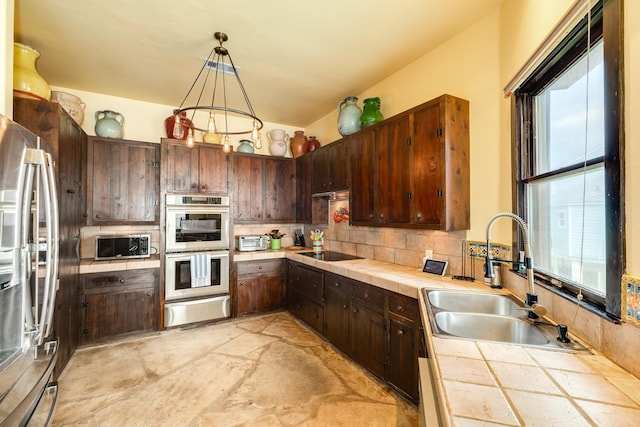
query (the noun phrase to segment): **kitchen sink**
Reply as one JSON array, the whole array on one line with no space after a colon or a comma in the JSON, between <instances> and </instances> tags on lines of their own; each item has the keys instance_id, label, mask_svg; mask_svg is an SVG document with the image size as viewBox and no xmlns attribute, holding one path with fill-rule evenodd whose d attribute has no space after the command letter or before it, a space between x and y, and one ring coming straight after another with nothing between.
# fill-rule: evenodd
<instances>
[{"instance_id":1,"label":"kitchen sink","mask_svg":"<svg viewBox=\"0 0 640 427\"><path fill-rule=\"evenodd\" d=\"M495 341L526 345L543 346L549 344L549 339L535 326L527 321L512 317L474 313L454 312L443 311L445 312L438 312L435 316L436 324L441 331L450 335L464 338L488 341Z\"/></svg>"},{"instance_id":2,"label":"kitchen sink","mask_svg":"<svg viewBox=\"0 0 640 427\"><path fill-rule=\"evenodd\" d=\"M431 305L441 310L461 312L494 314L506 316L518 317L524 314L523 310L517 310L525 305L515 297L508 294L498 294L478 292L473 292L447 291L437 290L428 292L428 298Z\"/></svg>"},{"instance_id":3,"label":"kitchen sink","mask_svg":"<svg viewBox=\"0 0 640 427\"><path fill-rule=\"evenodd\" d=\"M524 303L511 294L473 291L443 290L431 290L424 288L420 291L426 304L429 321L434 335L444 337L496 342L566 351L589 351L586 347L574 340L564 344L558 340L557 325L544 318L535 320L528 319Z\"/></svg>"}]
</instances>

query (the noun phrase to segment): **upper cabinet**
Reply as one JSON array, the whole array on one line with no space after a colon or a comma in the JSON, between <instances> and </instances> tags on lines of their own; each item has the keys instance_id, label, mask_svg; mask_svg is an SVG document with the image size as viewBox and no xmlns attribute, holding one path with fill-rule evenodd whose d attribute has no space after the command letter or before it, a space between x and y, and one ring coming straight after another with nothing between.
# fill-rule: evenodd
<instances>
[{"instance_id":1,"label":"upper cabinet","mask_svg":"<svg viewBox=\"0 0 640 427\"><path fill-rule=\"evenodd\" d=\"M317 149L307 155L311 156L312 181L311 186L312 194L343 190L347 190L349 186L349 163L348 159L349 149L349 137Z\"/></svg>"},{"instance_id":2,"label":"upper cabinet","mask_svg":"<svg viewBox=\"0 0 640 427\"><path fill-rule=\"evenodd\" d=\"M295 222L295 212L294 159L248 154L234 153L232 157L233 171L232 188L233 217L236 223L272 223Z\"/></svg>"},{"instance_id":3,"label":"upper cabinet","mask_svg":"<svg viewBox=\"0 0 640 427\"><path fill-rule=\"evenodd\" d=\"M295 169L296 205L295 209L296 217L296 222L301 223L312 223L312 201L313 203L311 185L311 154L306 154L295 159Z\"/></svg>"},{"instance_id":4,"label":"upper cabinet","mask_svg":"<svg viewBox=\"0 0 640 427\"><path fill-rule=\"evenodd\" d=\"M188 147L184 141L169 139L162 139L162 183L163 191L169 193L205 193L228 194L228 154L224 152L221 145L214 145L203 143L197 143L192 147Z\"/></svg>"},{"instance_id":5,"label":"upper cabinet","mask_svg":"<svg viewBox=\"0 0 640 427\"><path fill-rule=\"evenodd\" d=\"M109 138L89 137L87 163L88 225L113 224L155 224L159 220L159 176L160 148L158 144Z\"/></svg>"},{"instance_id":6,"label":"upper cabinet","mask_svg":"<svg viewBox=\"0 0 640 427\"><path fill-rule=\"evenodd\" d=\"M448 231L469 229L470 225L469 120L468 101L448 95L444 95L350 136L351 146L351 214L350 219L352 224L394 227L417 227Z\"/></svg>"}]
</instances>

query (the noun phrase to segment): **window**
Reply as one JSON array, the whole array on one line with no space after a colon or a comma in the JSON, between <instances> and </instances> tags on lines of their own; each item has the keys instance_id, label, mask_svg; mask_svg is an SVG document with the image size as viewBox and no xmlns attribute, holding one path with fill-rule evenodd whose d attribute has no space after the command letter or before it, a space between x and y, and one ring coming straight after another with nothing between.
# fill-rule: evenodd
<instances>
[{"instance_id":1,"label":"window","mask_svg":"<svg viewBox=\"0 0 640 427\"><path fill-rule=\"evenodd\" d=\"M591 11L591 18L584 17L547 57L514 92L515 112L514 148L516 155L515 177L517 201L516 211L529 223L535 272L537 280L573 295L582 294L588 302L599 307L615 318L620 318L620 279L624 262L622 215L622 135L619 131L622 106L619 63L621 56L620 21L618 12L621 7L620 0L598 1Z\"/></svg>"}]
</instances>

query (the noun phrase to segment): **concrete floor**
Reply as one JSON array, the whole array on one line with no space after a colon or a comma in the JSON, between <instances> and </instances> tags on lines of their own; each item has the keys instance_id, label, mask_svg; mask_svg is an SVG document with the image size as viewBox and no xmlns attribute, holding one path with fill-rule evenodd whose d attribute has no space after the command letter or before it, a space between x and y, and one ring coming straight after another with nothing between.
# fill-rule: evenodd
<instances>
[{"instance_id":1,"label":"concrete floor","mask_svg":"<svg viewBox=\"0 0 640 427\"><path fill-rule=\"evenodd\" d=\"M417 410L286 313L280 312L182 330L176 329L78 350L59 379L60 391L53 426L85 425L90 426L418 426Z\"/></svg>"}]
</instances>

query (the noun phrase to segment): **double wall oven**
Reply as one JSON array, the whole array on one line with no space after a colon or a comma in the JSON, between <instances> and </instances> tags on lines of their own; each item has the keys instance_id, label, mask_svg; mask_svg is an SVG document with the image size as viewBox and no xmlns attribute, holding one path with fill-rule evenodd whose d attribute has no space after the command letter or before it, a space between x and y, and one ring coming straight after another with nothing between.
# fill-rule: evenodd
<instances>
[{"instance_id":1,"label":"double wall oven","mask_svg":"<svg viewBox=\"0 0 640 427\"><path fill-rule=\"evenodd\" d=\"M166 199L165 270L165 291L164 326L169 327L226 317L230 317L229 276L230 215L229 208L229 197L225 196L167 194Z\"/></svg>"}]
</instances>

